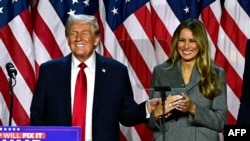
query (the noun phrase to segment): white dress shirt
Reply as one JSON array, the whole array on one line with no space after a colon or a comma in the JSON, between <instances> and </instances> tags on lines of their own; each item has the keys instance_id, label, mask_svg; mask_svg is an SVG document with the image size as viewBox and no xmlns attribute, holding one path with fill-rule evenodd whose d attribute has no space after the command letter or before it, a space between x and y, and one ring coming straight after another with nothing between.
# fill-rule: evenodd
<instances>
[{"instance_id":1,"label":"white dress shirt","mask_svg":"<svg viewBox=\"0 0 250 141\"><path fill-rule=\"evenodd\" d=\"M90 58L84 62L87 66L84 70L85 73L87 78L87 94L86 119L85 137L85 141L92 141L92 111L94 92L95 73L96 63L96 56L94 52L91 57L90 55ZM77 75L80 69L78 66L81 62L80 61L76 59L76 58L72 53L72 59L71 78L71 103L72 110L73 112L73 107L75 88Z\"/></svg>"}]
</instances>

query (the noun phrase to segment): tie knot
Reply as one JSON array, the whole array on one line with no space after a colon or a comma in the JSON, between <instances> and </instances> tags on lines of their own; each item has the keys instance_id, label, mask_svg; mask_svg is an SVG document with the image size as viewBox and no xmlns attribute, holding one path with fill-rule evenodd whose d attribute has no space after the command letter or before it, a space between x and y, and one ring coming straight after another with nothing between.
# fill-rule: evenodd
<instances>
[{"instance_id":1,"label":"tie knot","mask_svg":"<svg viewBox=\"0 0 250 141\"><path fill-rule=\"evenodd\" d=\"M79 66L82 71L86 66L86 64L84 63L80 63Z\"/></svg>"}]
</instances>

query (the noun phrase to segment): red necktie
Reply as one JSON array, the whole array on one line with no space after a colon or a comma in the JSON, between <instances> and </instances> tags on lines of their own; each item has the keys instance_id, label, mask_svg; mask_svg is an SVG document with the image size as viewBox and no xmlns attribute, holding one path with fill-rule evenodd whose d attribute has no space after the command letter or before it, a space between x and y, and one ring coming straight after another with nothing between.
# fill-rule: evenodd
<instances>
[{"instance_id":1,"label":"red necktie","mask_svg":"<svg viewBox=\"0 0 250 141\"><path fill-rule=\"evenodd\" d=\"M85 126L86 108L87 90L87 83L86 76L84 70L84 68L87 66L83 63L79 64L80 70L78 73L76 81L75 93L74 100L73 112L72 123L73 126L80 126L82 130L82 141L86 140L85 139Z\"/></svg>"}]
</instances>

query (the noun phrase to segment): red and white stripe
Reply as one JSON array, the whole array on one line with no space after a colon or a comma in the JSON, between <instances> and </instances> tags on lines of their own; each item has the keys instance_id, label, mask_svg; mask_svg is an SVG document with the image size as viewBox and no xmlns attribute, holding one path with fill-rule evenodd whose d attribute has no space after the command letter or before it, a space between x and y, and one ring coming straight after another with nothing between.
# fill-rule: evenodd
<instances>
[{"instance_id":1,"label":"red and white stripe","mask_svg":"<svg viewBox=\"0 0 250 141\"><path fill-rule=\"evenodd\" d=\"M128 66L131 83L133 88L135 101L139 103L148 99L148 94L144 88L149 88L150 86L151 77L153 68L156 64L156 59L153 42L151 43L153 35L151 30L150 8L149 3L139 9L133 14L128 17L123 24L118 27L115 31L112 31L106 22L105 18L106 12L111 12L104 9L104 5L102 1L99 2L100 8L100 17L103 26L104 32L102 36L104 37L103 44L105 48L109 53L111 57L119 61ZM133 141L134 140L138 141L142 140L144 141L151 140L152 136L152 132L148 130L144 124L138 126L132 127L128 127L120 126L123 137L121 140Z\"/></svg>"},{"instance_id":2,"label":"red and white stripe","mask_svg":"<svg viewBox=\"0 0 250 141\"><path fill-rule=\"evenodd\" d=\"M239 105L240 104L239 99L241 95L242 83L245 58L245 50L246 42L250 37L250 19L249 17L236 0L225 0L224 8L222 11L222 15L220 23L221 26L219 30L219 36L217 45L220 52L216 58L216 61L221 64L224 68L226 72L227 79L228 85L228 106L229 114L228 123L236 123L238 113Z\"/></svg>"},{"instance_id":3,"label":"red and white stripe","mask_svg":"<svg viewBox=\"0 0 250 141\"><path fill-rule=\"evenodd\" d=\"M0 66L1 64L0 72L0 76L1 80L0 85L0 93L1 93L0 97L1 105L0 103L1 112L0 117L2 125L9 125L10 96L10 89L9 85L7 72L5 68L5 64L9 62L13 63L17 71L17 78L16 76L17 81L16 85L13 89L14 93L14 104L12 118L12 126L19 125L29 125L29 109L34 88L35 84L35 75L34 58L32 38L32 28L31 17L29 9L24 10L24 11L14 18L6 25L0 29L0 53L1 51L0 60Z\"/></svg>"}]
</instances>

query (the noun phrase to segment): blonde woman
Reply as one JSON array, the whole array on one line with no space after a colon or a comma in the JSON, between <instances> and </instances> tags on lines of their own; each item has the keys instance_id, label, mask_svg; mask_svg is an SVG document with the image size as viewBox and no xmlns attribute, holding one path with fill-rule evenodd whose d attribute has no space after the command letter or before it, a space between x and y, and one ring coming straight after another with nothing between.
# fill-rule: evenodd
<instances>
[{"instance_id":1,"label":"blonde woman","mask_svg":"<svg viewBox=\"0 0 250 141\"><path fill-rule=\"evenodd\" d=\"M166 114L171 116L165 116L164 130L163 132L158 120L162 119L152 115L147 126L153 131L153 141L162 141L164 136L165 141L220 141L219 132L222 132L227 120L227 93L225 72L222 68L214 63L211 57L207 34L204 26L201 21L194 19L187 19L178 26L174 33L171 44L172 50L170 58L165 62L155 67L153 73L152 86L169 86L172 88L185 88L186 92L181 93L183 99L173 104L166 105L165 108L169 106L175 109L172 110L166 109ZM152 99L158 92L151 92L150 97ZM162 111L158 107L156 110Z\"/></svg>"}]
</instances>

